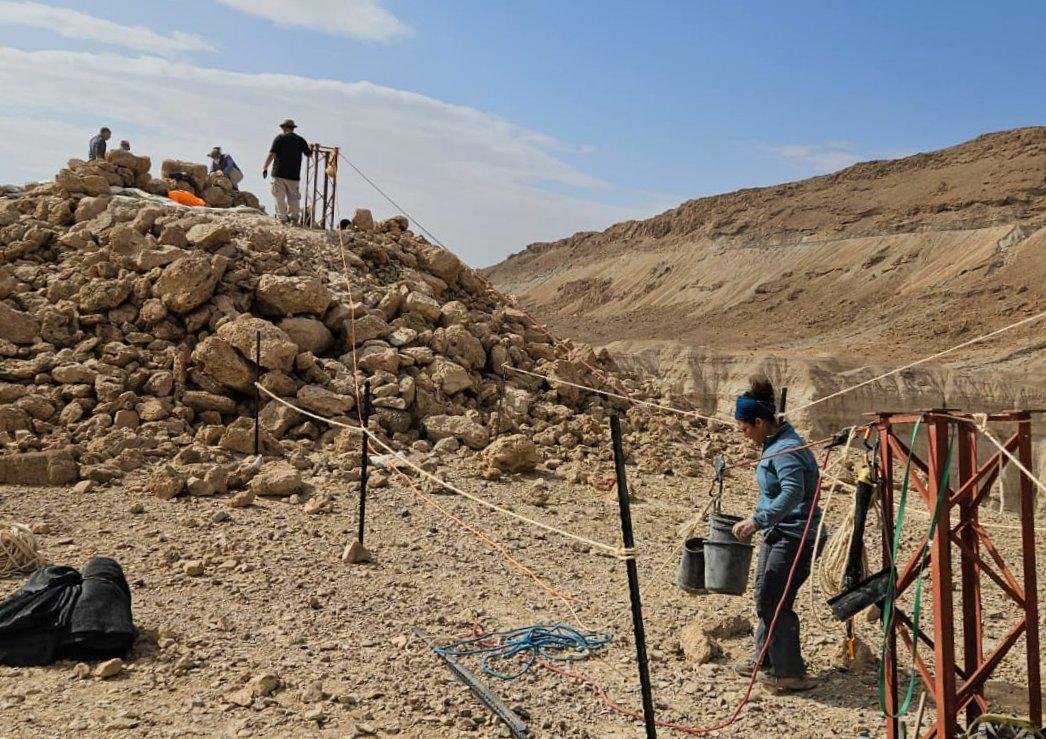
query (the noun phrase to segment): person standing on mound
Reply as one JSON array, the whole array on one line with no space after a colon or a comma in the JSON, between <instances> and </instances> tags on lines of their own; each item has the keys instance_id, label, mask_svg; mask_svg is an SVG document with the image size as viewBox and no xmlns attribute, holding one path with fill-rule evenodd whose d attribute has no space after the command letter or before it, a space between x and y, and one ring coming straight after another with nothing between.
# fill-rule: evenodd
<instances>
[{"instance_id":1,"label":"person standing on mound","mask_svg":"<svg viewBox=\"0 0 1046 739\"><path fill-rule=\"evenodd\" d=\"M794 609L796 594L809 575L815 548L814 540L821 515L821 510L815 506L810 524L807 528L820 473L816 459L809 449L797 449L806 443L786 420L778 420L773 386L766 377L756 376L750 379L750 389L736 399L735 416L740 432L761 448L763 460L756 467L756 478L760 493L753 514L733 526L733 534L740 540L747 540L758 530L763 534L756 569L754 596L758 625L755 634L755 653L752 660L732 665L737 672L749 677L767 640L769 628L779 605L781 610L757 677L767 687L781 691L806 690L815 684L807 676L807 667L801 653L799 619ZM799 559L792 581L787 588L789 574L798 554Z\"/></svg>"}]
</instances>

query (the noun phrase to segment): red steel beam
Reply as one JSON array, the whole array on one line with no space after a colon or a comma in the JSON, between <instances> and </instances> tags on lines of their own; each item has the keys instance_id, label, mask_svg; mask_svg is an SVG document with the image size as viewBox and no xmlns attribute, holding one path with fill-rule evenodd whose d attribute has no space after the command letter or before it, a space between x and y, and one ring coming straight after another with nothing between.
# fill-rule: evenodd
<instances>
[{"instance_id":1,"label":"red steel beam","mask_svg":"<svg viewBox=\"0 0 1046 739\"><path fill-rule=\"evenodd\" d=\"M893 433L888 414L880 414L878 427L879 435L879 467L883 482L881 490L881 509L883 520L883 555L882 560L884 568L897 566L891 559L892 545L891 536L894 528L893 489L893 457L890 444ZM899 739L899 724L897 719L893 717L897 710L897 632L894 622L885 624L884 637L886 641L883 658L884 708L886 714L885 727L887 739Z\"/></svg>"},{"instance_id":2,"label":"red steel beam","mask_svg":"<svg viewBox=\"0 0 1046 739\"><path fill-rule=\"evenodd\" d=\"M934 689L937 733L943 737L953 737L957 732L955 674L955 651L953 625L954 614L952 584L951 540L950 508L947 492L939 490L941 479L949 463L948 444L949 420L935 416L927 424L929 447L927 476L934 503L943 492L936 530L931 545L931 562L935 652L934 661L936 671Z\"/></svg>"},{"instance_id":3,"label":"red steel beam","mask_svg":"<svg viewBox=\"0 0 1046 739\"><path fill-rule=\"evenodd\" d=\"M978 553L978 536L971 526L964 526L957 542L960 546L960 571L962 594L964 667L967 674L973 674L983 659L981 584L978 569L979 565L983 565ZM976 483L980 476L977 467L977 429L969 424L957 424L959 492L955 496L959 501L960 520L976 522L978 517L978 507L972 503L977 491ZM967 724L972 723L980 713L980 706L984 701L982 691L978 690L975 694L978 699L966 709ZM963 489L969 489L969 495L963 495Z\"/></svg>"},{"instance_id":4,"label":"red steel beam","mask_svg":"<svg viewBox=\"0 0 1046 739\"><path fill-rule=\"evenodd\" d=\"M1024 602L1026 631L1027 674L1029 694L1029 719L1035 727L1042 726L1042 709L1038 602L1035 540L1033 487L1032 480L1022 472L1020 476L1020 495L1022 551L1025 598ZM1017 455L1025 469L1032 470L1032 448L1030 414L1024 413L1018 421L1019 451Z\"/></svg>"}]
</instances>

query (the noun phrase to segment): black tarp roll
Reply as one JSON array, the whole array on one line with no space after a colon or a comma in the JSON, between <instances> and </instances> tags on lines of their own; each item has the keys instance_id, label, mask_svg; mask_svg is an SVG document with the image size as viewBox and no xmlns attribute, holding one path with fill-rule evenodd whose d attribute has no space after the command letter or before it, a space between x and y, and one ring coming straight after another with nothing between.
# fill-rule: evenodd
<instances>
[{"instance_id":1,"label":"black tarp roll","mask_svg":"<svg viewBox=\"0 0 1046 739\"><path fill-rule=\"evenodd\" d=\"M73 609L67 632L59 647L59 657L68 659L95 660L127 656L137 635L132 618L130 590L121 567L116 561L105 557L94 557L87 563L82 572L81 594Z\"/></svg>"},{"instance_id":2,"label":"black tarp roll","mask_svg":"<svg viewBox=\"0 0 1046 739\"><path fill-rule=\"evenodd\" d=\"M0 604L0 664L15 666L45 665L54 661L59 643L69 624L73 607L80 593L81 575L74 568L52 565L37 569L22 587Z\"/></svg>"}]
</instances>

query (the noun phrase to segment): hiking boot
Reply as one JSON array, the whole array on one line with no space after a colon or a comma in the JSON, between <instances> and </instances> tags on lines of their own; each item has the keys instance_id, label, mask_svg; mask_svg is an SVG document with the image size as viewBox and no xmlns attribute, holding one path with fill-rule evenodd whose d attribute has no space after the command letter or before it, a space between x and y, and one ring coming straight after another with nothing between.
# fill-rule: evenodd
<instances>
[{"instance_id":1,"label":"hiking boot","mask_svg":"<svg viewBox=\"0 0 1046 739\"><path fill-rule=\"evenodd\" d=\"M778 676L768 672L761 671L757 677L758 682L770 690L776 693L784 693L804 691L815 687L816 681L805 675L793 676Z\"/></svg>"},{"instance_id":2,"label":"hiking boot","mask_svg":"<svg viewBox=\"0 0 1046 739\"><path fill-rule=\"evenodd\" d=\"M736 673L743 677L751 677L755 664L754 660L747 660L743 661L730 663L727 666ZM764 674L768 668L765 663L760 668L760 675Z\"/></svg>"}]
</instances>

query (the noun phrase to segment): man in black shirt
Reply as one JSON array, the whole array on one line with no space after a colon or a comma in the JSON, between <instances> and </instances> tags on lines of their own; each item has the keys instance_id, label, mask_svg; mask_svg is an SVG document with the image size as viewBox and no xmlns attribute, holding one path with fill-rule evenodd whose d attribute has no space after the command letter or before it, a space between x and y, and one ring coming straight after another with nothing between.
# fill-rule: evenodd
<instances>
[{"instance_id":1,"label":"man in black shirt","mask_svg":"<svg viewBox=\"0 0 1046 739\"><path fill-rule=\"evenodd\" d=\"M273 169L272 192L276 202L276 217L282 221L294 222L298 220L300 197L299 185L301 173L302 156L311 156L311 150L305 139L294 132L296 125L292 119L286 119L280 125L282 132L273 141L263 167L263 178L267 177L270 165L275 161Z\"/></svg>"}]
</instances>

